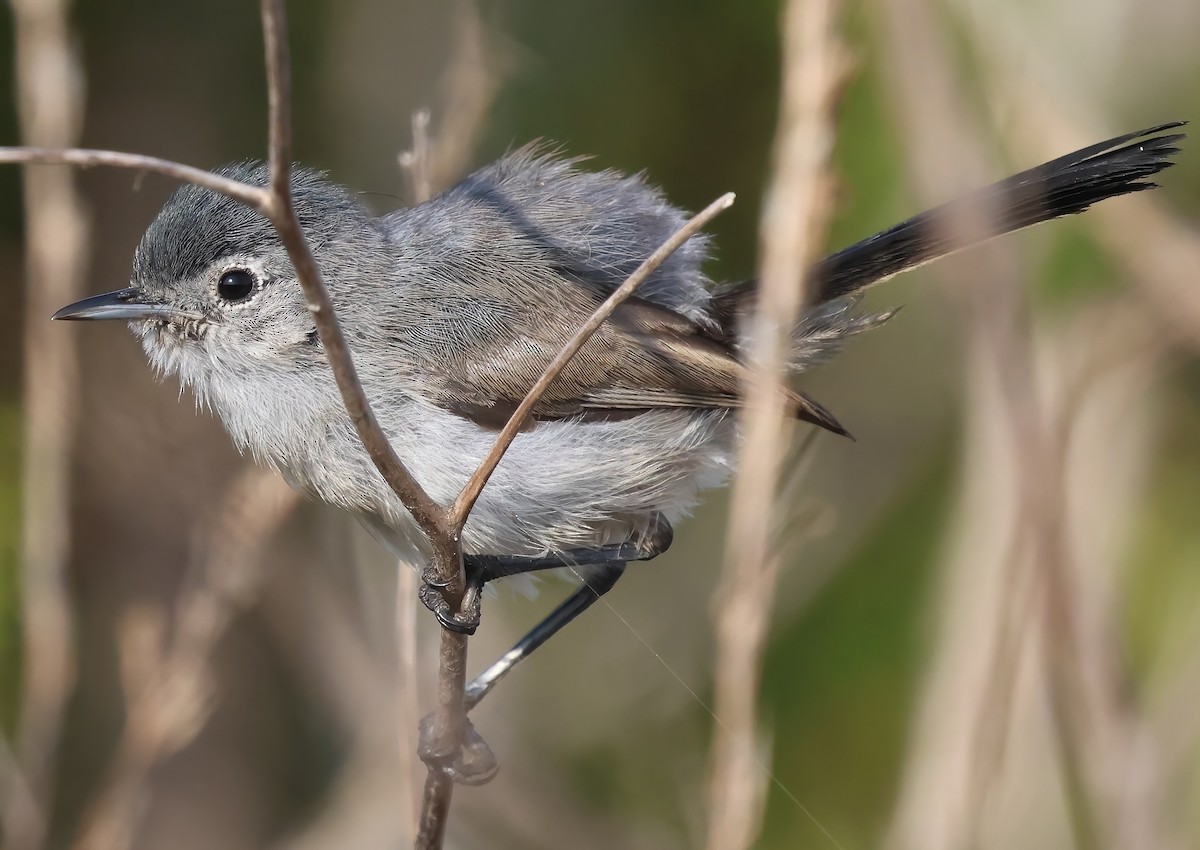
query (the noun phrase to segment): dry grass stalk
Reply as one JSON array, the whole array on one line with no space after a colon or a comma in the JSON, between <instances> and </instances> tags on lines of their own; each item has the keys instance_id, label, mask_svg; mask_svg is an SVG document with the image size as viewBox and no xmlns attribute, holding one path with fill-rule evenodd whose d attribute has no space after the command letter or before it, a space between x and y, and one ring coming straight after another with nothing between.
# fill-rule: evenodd
<instances>
[{"instance_id":1,"label":"dry grass stalk","mask_svg":"<svg viewBox=\"0 0 1200 850\"><path fill-rule=\"evenodd\" d=\"M1120 650L1118 616L1114 594L1091 592L1080 595L1077 629L1080 698L1076 723L1090 728L1093 737L1086 748L1088 781L1102 817L1105 839L1112 847L1169 847L1178 842L1165 822L1165 776L1155 729L1150 724ZM1167 211L1162 197L1135 197L1123 203L1103 206L1094 215L1098 233L1126 267L1146 305L1176 340L1194 347L1200 343L1200 300L1190 273L1200 261L1200 241L1189 226ZM1022 102L1022 113L1007 123L1008 134L1020 148L1037 156L1050 147L1070 144L1086 135L1086 128L1100 126L1086 92L1072 91L1061 101L1072 105L1070 110L1061 109L1049 93L1065 89L1061 69L1041 68L1035 85L1027 69L1015 67L1009 49L1030 35L1018 25L1019 17L1001 10L986 35L974 30L973 37L985 59L985 82L997 95L997 102ZM1105 578L1083 573L1077 560L1075 574L1092 582Z\"/></svg>"},{"instance_id":2,"label":"dry grass stalk","mask_svg":"<svg viewBox=\"0 0 1200 850\"><path fill-rule=\"evenodd\" d=\"M66 576L70 539L70 465L73 454L79 379L75 336L51 327L45 318L59 305L76 299L81 292L89 250L89 217L70 169L26 169L24 175L26 250L23 430L21 580L24 665L18 733L13 756L23 782L11 784L0 805L6 848L35 848L42 844L46 825L40 813L49 810L56 754L64 708L75 680L72 611ZM83 111L80 59L70 24L68 0L13 0L19 128L27 144L66 147L78 143Z\"/></svg>"},{"instance_id":3,"label":"dry grass stalk","mask_svg":"<svg viewBox=\"0 0 1200 850\"><path fill-rule=\"evenodd\" d=\"M787 433L782 387L792 331L804 300L804 275L822 248L832 206L829 164L834 142L833 107L847 71L847 55L837 30L838 4L833 0L791 0L784 13L784 54L781 115L774 156L774 171L765 204L761 230L761 290L751 329L752 365L743 424L744 441L735 483L725 568L716 599L715 715L720 719L712 746L707 847L715 850L751 847L760 829L768 773L760 762L757 702L762 650L768 624L779 556L772 549L772 505L776 503L780 461L785 454Z\"/></svg>"},{"instance_id":4,"label":"dry grass stalk","mask_svg":"<svg viewBox=\"0 0 1200 850\"><path fill-rule=\"evenodd\" d=\"M124 850L131 846L147 802L146 782L154 766L188 746L206 725L214 706L214 676L210 663L214 650L236 613L252 603L261 584L263 551L300 500L273 472L249 466L230 489L194 558L196 568L181 596L170 626L161 612L144 608L132 610L121 623L119 649L126 709L125 727L102 792L89 811L77 845L82 850Z\"/></svg>"},{"instance_id":5,"label":"dry grass stalk","mask_svg":"<svg viewBox=\"0 0 1200 850\"><path fill-rule=\"evenodd\" d=\"M939 724L967 734L957 752L958 768L951 773L941 761L941 787L946 791L947 776L967 776L967 782L945 795L904 791L909 805L901 807L893 834L901 846L952 847L981 841L983 802L997 780L1007 732L1012 719L1022 633L1031 616L1040 627L1042 663L1075 839L1085 846L1162 846L1155 801L1146 792L1122 796L1112 780L1123 758L1136 758L1140 770L1155 773L1147 758L1145 730L1132 704L1118 697L1130 690L1114 640L1116 629L1111 610L1097 604L1093 575L1083 573L1067 533L1069 514L1067 449L1077 410L1069 405L1044 403L1039 397L1032 341L1019 327L1024 311L1016 278L975 263L970 293L975 306L968 312L966 334L995 383L994 415L1002 417L1016 473L1013 505L997 515L1015 518L1007 551L1012 554L1004 587L987 616L995 625L988 676L959 678L959 690L972 691L940 707L976 705L974 724ZM963 95L945 81L955 79L942 40L918 9L895 9L888 41L897 51L906 51L893 76L905 92L903 113L915 148L945 156L936 146L967 135ZM928 96L930 87L937 84L952 105L938 109L944 98ZM943 641L961 643L969 638L959 632ZM942 823L941 832L928 833L929 823ZM971 373L972 388L987 376ZM920 799L938 810L921 809ZM1138 788L1157 785L1152 777ZM991 278L990 288L979 278Z\"/></svg>"},{"instance_id":6,"label":"dry grass stalk","mask_svg":"<svg viewBox=\"0 0 1200 850\"><path fill-rule=\"evenodd\" d=\"M1023 313L1017 276L1000 251L984 249L973 256L969 285L948 290L964 307L964 336L971 354L963 376L968 395L966 492L954 537L958 540L948 566L938 658L927 682L918 729L891 832L891 844L898 847L951 848L970 845L978 840L983 803L999 772L1007 738L1028 615L1031 537L1020 519L1021 478L1010 475L1015 450L1013 427L1026 424L1025 434L1036 433L1037 414L1028 395L1015 415L1011 406L1018 393L1004 391L1027 386L1008 369L1017 361L1029 358L1018 328ZM880 16L897 103L896 116L906 139L915 180L926 201L935 202L959 193L961 185L983 184L985 170L978 140L943 37L928 6L910 0L881 4ZM953 258L934 269L952 286L955 271L965 271L966 264Z\"/></svg>"}]
</instances>

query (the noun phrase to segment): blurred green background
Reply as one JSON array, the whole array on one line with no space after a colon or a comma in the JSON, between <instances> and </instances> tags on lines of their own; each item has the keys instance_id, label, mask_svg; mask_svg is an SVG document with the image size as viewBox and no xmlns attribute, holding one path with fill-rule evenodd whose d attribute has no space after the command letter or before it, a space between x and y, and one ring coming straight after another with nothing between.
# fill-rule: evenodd
<instances>
[{"instance_id":1,"label":"blurred green background","mask_svg":"<svg viewBox=\"0 0 1200 850\"><path fill-rule=\"evenodd\" d=\"M919 785L922 693L953 632L956 543L971 521L973 382L978 373L965 274L951 285L921 270L871 292L866 307L906 309L804 383L851 428L857 443L820 436L798 507L821 509L823 534L788 548L764 670L761 715L770 735L768 794L762 848L904 846L905 795ZM457 793L451 837L454 846L693 847L702 842L712 686L710 617L727 512L719 492L679 531L670 554L634 568L609 598L506 682L475 719L504 764L494 784ZM717 280L751 274L778 104L780 5L774 2L587 0L553 4L506 0L480 8L489 73L498 87L468 162L476 166L531 138L550 138L601 167L644 172L678 204L694 210L728 190L738 203L714 224ZM134 847L319 846L304 836L356 769L356 714L337 675L379 676L390 669L390 565L341 516L305 505L266 546L266 584L216 647L217 709L195 743L154 768ZM123 727L116 624L132 606L173 604L212 512L243 467L215 421L151 375L132 339L118 328L67 326L81 347L83 386L73 469L70 588L79 662L55 769L48 847L72 846L106 776ZM1200 759L1196 735L1166 721L1174 693L1199 694L1200 519L1200 374L1193 345L1154 329L1135 348L1153 362L1132 379L1133 467L1094 486L1129 486L1118 532L1072 525L1080 540L1100 540L1113 567L1101 587L1142 718L1155 733L1165 791L1155 817L1176 846L1200 847ZM1007 129L1024 121L1021 97L1006 102L976 40L1015 19L1039 37L1007 45L1011 66L1044 82L1046 102L1027 111L1094 116L1095 139L1166 120L1200 117L1200 9L1182 0L1145 6L1129 1L979 2L920 5L933 15L994 178L1070 149L1021 149ZM87 72L83 145L146 152L207 167L264 153L264 91L255 3L117 1L79 4L73 13ZM464 6L453 2L291 2L297 156L392 209L408 197L396 154L409 146L411 112L430 106L435 137L444 123ZM830 247L858 239L937 201L917 187L896 62L910 61L879 2L847 3L843 26L856 63L838 118L838 206ZM1107 230L1086 220L1057 223L1006 241L1031 301L1030 325L1044 344L1104 343L1078 323L1100 310L1137 317L1151 329L1170 324L1137 282L1136 253L1115 248ZM13 739L22 669L18 566L22 408L22 196L18 170L0 169L0 264L11 309L0 312L0 727ZM162 179L92 169L78 175L93 219L87 292L121 287L138 237L171 187ZM990 831L975 846L1008 846L1013 834L1042 847L1073 843L1057 780L1048 780L1048 801L996 804L1008 830ZM476 670L568 590L551 581L535 601L505 593L490 601L471 656ZM1152 201L1194 241L1200 205L1200 151L1190 146ZM332 652L321 597L328 596L357 638L336 645L372 660L335 662L325 676L306 669L314 653ZM10 61L0 62L0 138L16 144L10 20L1 18ZM1039 771L1012 731L1001 784L1034 789ZM432 620L418 612L424 682L435 643ZM338 846L393 846L388 836ZM1195 267L1176 270L1200 288ZM1004 559L999 544L977 555ZM1057 87L1035 69L1054 68ZM360 827L388 807L363 812Z\"/></svg>"}]
</instances>

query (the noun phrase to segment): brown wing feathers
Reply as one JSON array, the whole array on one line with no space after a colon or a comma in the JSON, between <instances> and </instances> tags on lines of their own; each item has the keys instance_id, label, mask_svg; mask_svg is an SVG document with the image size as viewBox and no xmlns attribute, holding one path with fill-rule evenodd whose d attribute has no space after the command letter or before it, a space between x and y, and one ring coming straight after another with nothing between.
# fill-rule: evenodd
<instances>
[{"instance_id":1,"label":"brown wing feathers","mask_svg":"<svg viewBox=\"0 0 1200 850\"><path fill-rule=\"evenodd\" d=\"M731 328L705 329L669 309L635 298L625 302L576 355L535 406L531 417L537 422L563 419L606 420L627 418L650 410L669 408L715 409L740 407L745 368L738 358ZM488 428L501 428L542 370L573 333L573 326L525 328L519 349L510 348L469 364L456 364L443 375L441 401L456 412ZM789 392L789 402L795 417L843 435L849 435L832 414L800 392ZM469 390L482 385L489 389L486 399ZM486 370L488 376L469 374L474 369Z\"/></svg>"}]
</instances>

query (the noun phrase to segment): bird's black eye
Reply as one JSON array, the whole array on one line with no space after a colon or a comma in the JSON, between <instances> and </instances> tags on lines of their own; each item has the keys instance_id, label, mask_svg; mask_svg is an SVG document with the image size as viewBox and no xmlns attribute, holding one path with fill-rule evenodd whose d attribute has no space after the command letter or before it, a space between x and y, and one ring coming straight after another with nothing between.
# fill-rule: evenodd
<instances>
[{"instance_id":1,"label":"bird's black eye","mask_svg":"<svg viewBox=\"0 0 1200 850\"><path fill-rule=\"evenodd\" d=\"M217 294L227 302L236 302L244 300L252 295L255 290L256 279L253 273L244 269L231 269L222 275L217 285Z\"/></svg>"}]
</instances>

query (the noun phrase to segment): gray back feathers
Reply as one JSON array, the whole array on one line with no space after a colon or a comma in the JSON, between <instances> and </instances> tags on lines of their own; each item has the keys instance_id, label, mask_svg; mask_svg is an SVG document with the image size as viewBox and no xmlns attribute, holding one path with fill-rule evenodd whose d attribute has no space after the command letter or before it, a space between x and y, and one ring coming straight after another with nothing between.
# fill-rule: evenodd
<instances>
[{"instance_id":1,"label":"gray back feathers","mask_svg":"<svg viewBox=\"0 0 1200 850\"><path fill-rule=\"evenodd\" d=\"M401 244L421 231L437 233L434 245L423 239L421 247L440 255L459 252L479 262L514 263L519 270L535 265L605 296L627 278L639 264L685 223L687 216L640 176L628 176L612 171L589 172L577 168L583 160L560 158L544 145L528 145L475 172L454 187L424 205L387 216L384 221ZM707 310L710 282L701 268L708 258L709 238L701 233L687 242L639 287L639 297L667 308L701 324L711 323Z\"/></svg>"}]
</instances>

